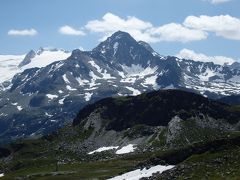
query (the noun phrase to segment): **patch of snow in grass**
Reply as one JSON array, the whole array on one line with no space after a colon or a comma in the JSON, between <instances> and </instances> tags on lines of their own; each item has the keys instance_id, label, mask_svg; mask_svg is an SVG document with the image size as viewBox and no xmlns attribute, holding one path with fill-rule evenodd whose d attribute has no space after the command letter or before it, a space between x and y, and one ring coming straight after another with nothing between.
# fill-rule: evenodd
<instances>
[{"instance_id":1,"label":"patch of snow in grass","mask_svg":"<svg viewBox=\"0 0 240 180\"><path fill-rule=\"evenodd\" d=\"M119 176L114 177L108 180L138 180L144 177L151 177L153 174L158 172L161 173L165 171L173 168L175 166L170 165L166 166L158 165L156 166L154 166L148 169L145 168L141 170L142 169L139 169L132 171L129 172L121 175Z\"/></svg>"},{"instance_id":2,"label":"patch of snow in grass","mask_svg":"<svg viewBox=\"0 0 240 180\"><path fill-rule=\"evenodd\" d=\"M116 149L120 146L111 146L107 147L102 147L88 153L89 154L94 154L96 152L101 152L114 149Z\"/></svg>"},{"instance_id":3,"label":"patch of snow in grass","mask_svg":"<svg viewBox=\"0 0 240 180\"><path fill-rule=\"evenodd\" d=\"M130 144L126 146L125 146L120 149L116 151L116 154L124 154L134 152L134 150L137 148L133 146L135 146L135 144Z\"/></svg>"}]
</instances>

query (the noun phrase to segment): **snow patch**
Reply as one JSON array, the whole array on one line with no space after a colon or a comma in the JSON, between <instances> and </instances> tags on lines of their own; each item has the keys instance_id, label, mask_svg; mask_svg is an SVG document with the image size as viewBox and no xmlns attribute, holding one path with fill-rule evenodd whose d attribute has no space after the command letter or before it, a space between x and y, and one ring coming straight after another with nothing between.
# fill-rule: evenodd
<instances>
[{"instance_id":1,"label":"snow patch","mask_svg":"<svg viewBox=\"0 0 240 180\"><path fill-rule=\"evenodd\" d=\"M58 95L48 94L46 94L47 97L52 100L52 99L57 98L58 98Z\"/></svg>"},{"instance_id":2,"label":"snow patch","mask_svg":"<svg viewBox=\"0 0 240 180\"><path fill-rule=\"evenodd\" d=\"M205 72L199 75L199 79L203 81L209 81L209 78L214 76L215 75L217 74L212 70L208 68L207 68Z\"/></svg>"},{"instance_id":3,"label":"snow patch","mask_svg":"<svg viewBox=\"0 0 240 180\"><path fill-rule=\"evenodd\" d=\"M113 55L114 57L118 49L119 43L117 42L115 42L113 46L114 50L114 53Z\"/></svg>"},{"instance_id":4,"label":"snow patch","mask_svg":"<svg viewBox=\"0 0 240 180\"><path fill-rule=\"evenodd\" d=\"M90 101L93 94L94 93L91 93L87 92L86 94L85 92L85 97L84 97L86 101Z\"/></svg>"},{"instance_id":5,"label":"snow patch","mask_svg":"<svg viewBox=\"0 0 240 180\"><path fill-rule=\"evenodd\" d=\"M134 96L141 94L142 93L138 90L131 87L125 87L129 90L132 91Z\"/></svg>"},{"instance_id":6,"label":"snow patch","mask_svg":"<svg viewBox=\"0 0 240 180\"><path fill-rule=\"evenodd\" d=\"M67 85L66 88L66 89L70 91L74 91L78 89L76 89L71 87L72 86Z\"/></svg>"},{"instance_id":7,"label":"snow patch","mask_svg":"<svg viewBox=\"0 0 240 180\"><path fill-rule=\"evenodd\" d=\"M137 148L133 146L135 146L135 144L130 144L126 146L125 146L120 149L116 151L116 154L124 154L134 152L134 150Z\"/></svg>"},{"instance_id":8,"label":"snow patch","mask_svg":"<svg viewBox=\"0 0 240 180\"><path fill-rule=\"evenodd\" d=\"M46 112L45 111L45 115L48 117L52 117L54 115L51 115Z\"/></svg>"},{"instance_id":9,"label":"snow patch","mask_svg":"<svg viewBox=\"0 0 240 180\"><path fill-rule=\"evenodd\" d=\"M72 53L68 53L62 50L58 50L54 51L45 49L40 53L36 54L37 55L33 58L32 58L30 63L22 67L25 69L33 68L36 67L40 67L38 68L44 67L52 63L60 60L64 60L68 58L71 54Z\"/></svg>"},{"instance_id":10,"label":"snow patch","mask_svg":"<svg viewBox=\"0 0 240 180\"><path fill-rule=\"evenodd\" d=\"M88 84L90 82L88 80L82 79L79 77L77 77L76 80L80 86L83 86Z\"/></svg>"},{"instance_id":11,"label":"snow patch","mask_svg":"<svg viewBox=\"0 0 240 180\"><path fill-rule=\"evenodd\" d=\"M118 149L119 146L111 146L107 147L102 147L88 153L89 154L94 154L96 152L101 152L115 149Z\"/></svg>"},{"instance_id":12,"label":"snow patch","mask_svg":"<svg viewBox=\"0 0 240 180\"><path fill-rule=\"evenodd\" d=\"M23 110L22 106L17 106L18 111L19 111Z\"/></svg>"},{"instance_id":13,"label":"snow patch","mask_svg":"<svg viewBox=\"0 0 240 180\"><path fill-rule=\"evenodd\" d=\"M91 61L87 62L92 65L91 66L95 67L98 72L101 73L102 69L93 61Z\"/></svg>"},{"instance_id":14,"label":"snow patch","mask_svg":"<svg viewBox=\"0 0 240 180\"><path fill-rule=\"evenodd\" d=\"M64 81L65 81L66 84L70 84L70 82L65 73L63 76L62 76Z\"/></svg>"},{"instance_id":15,"label":"snow patch","mask_svg":"<svg viewBox=\"0 0 240 180\"><path fill-rule=\"evenodd\" d=\"M145 168L141 170L142 169L139 169L132 171L129 172L113 178L108 179L110 180L138 180L144 177L150 177L155 173L161 173L165 171L173 168L175 166L171 165L166 166L158 165L156 166L154 166L150 168L149 169Z\"/></svg>"}]
</instances>

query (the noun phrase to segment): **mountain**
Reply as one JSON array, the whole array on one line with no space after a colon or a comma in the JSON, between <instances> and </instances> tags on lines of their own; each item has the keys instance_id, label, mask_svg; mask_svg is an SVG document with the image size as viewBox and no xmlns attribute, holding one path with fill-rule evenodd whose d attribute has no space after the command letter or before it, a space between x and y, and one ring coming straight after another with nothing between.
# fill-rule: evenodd
<instances>
[{"instance_id":1,"label":"mountain","mask_svg":"<svg viewBox=\"0 0 240 180\"><path fill-rule=\"evenodd\" d=\"M0 83L0 87L5 85L1 85L3 82L7 81L11 81L14 75L15 75L22 72L27 69L32 68L38 67L38 68L47 66L47 65L52 63L56 61L63 60L70 56L70 53L61 49L45 48L40 48L37 51L31 50L25 55L0 55Z\"/></svg>"},{"instance_id":2,"label":"mountain","mask_svg":"<svg viewBox=\"0 0 240 180\"><path fill-rule=\"evenodd\" d=\"M225 178L236 178L239 174L239 164L240 158L239 154L240 136L239 132L240 128L240 109L232 106L209 99L194 93L177 90L160 90L135 96L131 96L114 98L106 98L84 107L74 119L72 125L68 125L49 135L36 139L31 139L14 142L0 149L0 163L2 171L5 173L5 178L13 179L36 178L42 177L47 178L58 178L84 179L101 178L105 179L111 177L130 171L138 169L147 169L157 166L169 170L161 174L154 174L156 180L158 176L164 179L187 178L197 179L206 175L205 169L208 169L207 177L210 179L218 177L221 169L221 176Z\"/></svg>"},{"instance_id":3,"label":"mountain","mask_svg":"<svg viewBox=\"0 0 240 180\"><path fill-rule=\"evenodd\" d=\"M240 105L240 95L231 95L233 96L229 96L223 97L217 100L220 102L232 105Z\"/></svg>"},{"instance_id":4,"label":"mountain","mask_svg":"<svg viewBox=\"0 0 240 180\"><path fill-rule=\"evenodd\" d=\"M115 33L91 51L74 50L66 60L58 61L52 58L51 65L47 58L42 58L45 60L39 60L38 55L45 57L44 52L31 52L20 64L21 68L26 67L27 69L13 77L10 83L6 84L0 93L0 127L1 132L0 137L2 143L19 138L46 134L71 121L76 115L78 111L86 105L106 97L118 96L137 95L142 93L160 89L181 89L200 94L215 99L225 96L239 94L240 83L239 79L240 75L240 70L210 63L198 62L178 58L170 56L162 56L157 53L146 43L142 41L138 42L127 33L119 31ZM46 59L46 63L38 65L39 61L44 62Z\"/></svg>"},{"instance_id":5,"label":"mountain","mask_svg":"<svg viewBox=\"0 0 240 180\"><path fill-rule=\"evenodd\" d=\"M73 121L73 126L77 126L86 130L91 129L90 139L94 146L115 146L121 143L131 144L148 144L152 136L163 138L159 141L164 141L162 145L166 142L166 146L175 147L190 144L195 141L220 135L230 131L239 131L240 112L228 105L210 100L200 95L188 92L176 90L163 90L143 94L135 97L106 98L91 105L86 106L81 110Z\"/></svg>"},{"instance_id":6,"label":"mountain","mask_svg":"<svg viewBox=\"0 0 240 180\"><path fill-rule=\"evenodd\" d=\"M10 80L18 71L19 73L17 65L24 59L25 55L0 55L0 84L4 82L5 81Z\"/></svg>"},{"instance_id":7,"label":"mountain","mask_svg":"<svg viewBox=\"0 0 240 180\"><path fill-rule=\"evenodd\" d=\"M228 66L232 69L240 69L240 63L239 62L235 62L232 64Z\"/></svg>"}]
</instances>

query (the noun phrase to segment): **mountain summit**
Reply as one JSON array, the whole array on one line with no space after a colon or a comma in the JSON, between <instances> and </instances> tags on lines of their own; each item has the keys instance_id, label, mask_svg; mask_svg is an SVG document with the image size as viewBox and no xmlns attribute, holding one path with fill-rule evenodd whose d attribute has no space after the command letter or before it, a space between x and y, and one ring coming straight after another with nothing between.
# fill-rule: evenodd
<instances>
[{"instance_id":1,"label":"mountain summit","mask_svg":"<svg viewBox=\"0 0 240 180\"><path fill-rule=\"evenodd\" d=\"M239 93L240 85L240 70L211 63L198 62L169 56L159 56L146 42L137 42L127 33L119 31L115 33L91 51L86 51L74 50L71 55L62 50L54 51L45 50L40 53L36 53L35 57L22 66L22 71L14 76L8 84L4 84L0 92L0 126L3 133L0 136L0 140L5 141L30 135L34 136L48 133L69 121L73 119L78 111L86 105L106 97L117 96L138 95L145 92L161 89L180 89L194 92L215 99L229 95L235 95ZM62 55L60 56L49 56L51 55Z\"/></svg>"},{"instance_id":2,"label":"mountain summit","mask_svg":"<svg viewBox=\"0 0 240 180\"><path fill-rule=\"evenodd\" d=\"M94 49L93 50L93 56L98 59L102 59L104 61L111 61L111 63L118 63L123 65L130 66L133 64L140 64L145 67L147 67L147 63L148 63L147 59L153 59L153 57L152 52L140 43L139 43L132 37L128 33L120 31L119 31L115 33L110 37L108 37L105 41L101 43Z\"/></svg>"}]
</instances>

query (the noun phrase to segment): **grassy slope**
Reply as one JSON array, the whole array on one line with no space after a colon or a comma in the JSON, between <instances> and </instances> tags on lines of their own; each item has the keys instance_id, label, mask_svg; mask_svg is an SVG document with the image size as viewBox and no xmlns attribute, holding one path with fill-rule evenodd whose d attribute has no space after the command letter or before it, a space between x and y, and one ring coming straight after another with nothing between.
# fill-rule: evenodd
<instances>
[{"instance_id":1,"label":"grassy slope","mask_svg":"<svg viewBox=\"0 0 240 180\"><path fill-rule=\"evenodd\" d=\"M90 179L98 177L98 178L103 179L128 171L140 166L154 165L163 163L178 164L177 169L174 173L164 175L159 179L168 179L168 177L178 177L181 179L184 177L188 177L193 179L205 177L207 172L209 177L220 178L221 176L235 178L239 177L240 173L239 163L240 161L240 150L239 146L240 134L238 133L214 142L200 143L176 150L148 152L140 154L131 154L124 156L119 156L115 158L106 160L81 162L77 160L59 165L58 173L55 173L55 164L56 162L53 153L46 153L49 155L45 158L39 157L36 155L33 159L34 153L39 154L35 145L28 141L28 148L23 149L15 155L15 165L20 162L23 167L19 167L17 170L13 170L6 174L3 179L12 179L16 177L28 177L42 179L64 179L68 178L75 179ZM71 158L77 155L66 154L63 156ZM43 150L40 146L38 150Z\"/></svg>"}]
</instances>

